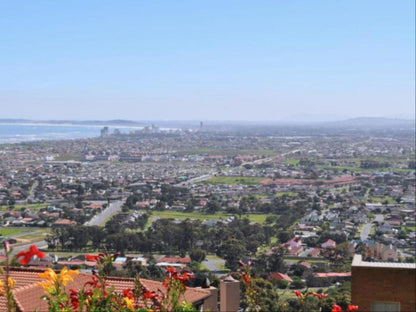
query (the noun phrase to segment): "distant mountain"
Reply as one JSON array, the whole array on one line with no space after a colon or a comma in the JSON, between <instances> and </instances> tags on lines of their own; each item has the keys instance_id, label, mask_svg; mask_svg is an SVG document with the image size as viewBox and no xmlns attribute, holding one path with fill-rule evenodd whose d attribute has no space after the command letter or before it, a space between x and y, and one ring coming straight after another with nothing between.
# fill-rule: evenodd
<instances>
[{"instance_id":1,"label":"distant mountain","mask_svg":"<svg viewBox=\"0 0 416 312\"><path fill-rule=\"evenodd\" d=\"M415 127L415 120L401 119L397 119L377 117L360 117L329 123L334 125L346 127L350 126L351 127L371 127L371 128L375 127L379 128L388 127Z\"/></svg>"},{"instance_id":2,"label":"distant mountain","mask_svg":"<svg viewBox=\"0 0 416 312\"><path fill-rule=\"evenodd\" d=\"M309 126L314 127L318 126L336 128L376 129L385 128L402 128L411 129L415 128L415 120L375 117L357 117L359 118L333 120L332 118L326 121L322 120L315 120L304 118L298 120L262 121L237 121L233 120L227 121L203 120L203 125L208 127L240 125L241 126L260 126L264 125L271 126ZM190 120L149 120L137 121L117 119L115 120L85 120L81 121L69 120L39 120L17 119L0 119L0 123L13 123L50 124L57 125L62 124L112 126L141 127L153 124L163 127L180 127L191 128L200 126L200 121Z\"/></svg>"}]
</instances>

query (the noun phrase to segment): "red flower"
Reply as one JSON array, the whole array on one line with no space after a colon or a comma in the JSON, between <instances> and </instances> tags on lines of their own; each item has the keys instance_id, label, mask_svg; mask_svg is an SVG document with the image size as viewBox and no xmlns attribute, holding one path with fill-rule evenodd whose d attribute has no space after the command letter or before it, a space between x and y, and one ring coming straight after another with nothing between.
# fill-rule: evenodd
<instances>
[{"instance_id":1,"label":"red flower","mask_svg":"<svg viewBox=\"0 0 416 312\"><path fill-rule=\"evenodd\" d=\"M248 284L250 283L250 278L244 273L242 273L242 277L245 283Z\"/></svg>"},{"instance_id":2,"label":"red flower","mask_svg":"<svg viewBox=\"0 0 416 312\"><path fill-rule=\"evenodd\" d=\"M165 268L169 274L174 274L175 272L175 268L173 267L169 267L165 266Z\"/></svg>"},{"instance_id":3,"label":"red flower","mask_svg":"<svg viewBox=\"0 0 416 312\"><path fill-rule=\"evenodd\" d=\"M31 245L28 251L23 251L19 252L16 256L16 260L17 258L24 257L18 261L23 265L27 265L31 260L33 256L35 256L39 258L43 258L47 256L43 253L44 252L39 251L37 247L35 245Z\"/></svg>"},{"instance_id":4,"label":"red flower","mask_svg":"<svg viewBox=\"0 0 416 312\"><path fill-rule=\"evenodd\" d=\"M130 290L132 289L123 289L123 296L128 298L132 300L134 299L134 295L132 291Z\"/></svg>"},{"instance_id":5,"label":"red flower","mask_svg":"<svg viewBox=\"0 0 416 312\"><path fill-rule=\"evenodd\" d=\"M156 297L156 294L153 292L149 292L151 291L146 290L143 295L145 295L143 296L147 299L152 299Z\"/></svg>"},{"instance_id":6,"label":"red flower","mask_svg":"<svg viewBox=\"0 0 416 312\"><path fill-rule=\"evenodd\" d=\"M356 305L348 305L348 307L346 311L349 312L359 311L358 310L358 306Z\"/></svg>"},{"instance_id":7,"label":"red flower","mask_svg":"<svg viewBox=\"0 0 416 312\"><path fill-rule=\"evenodd\" d=\"M94 261L96 262L101 258L100 255L92 255L86 254L85 257L88 261Z\"/></svg>"},{"instance_id":8,"label":"red flower","mask_svg":"<svg viewBox=\"0 0 416 312\"><path fill-rule=\"evenodd\" d=\"M328 295L324 293L318 294L320 293L314 293L316 292L312 293L313 296L319 298L319 299L323 299L327 297Z\"/></svg>"},{"instance_id":9,"label":"red flower","mask_svg":"<svg viewBox=\"0 0 416 312\"><path fill-rule=\"evenodd\" d=\"M70 289L70 298L73 311L78 311L79 303L78 292L76 290L72 289Z\"/></svg>"},{"instance_id":10,"label":"red flower","mask_svg":"<svg viewBox=\"0 0 416 312\"><path fill-rule=\"evenodd\" d=\"M85 286L88 285L93 287L94 288L100 288L101 286L98 281L98 278L94 275L92 275L91 280L86 282L85 285Z\"/></svg>"},{"instance_id":11,"label":"red flower","mask_svg":"<svg viewBox=\"0 0 416 312\"><path fill-rule=\"evenodd\" d=\"M298 298L299 298L303 297L302 293L299 291L295 290L293 291Z\"/></svg>"},{"instance_id":12,"label":"red flower","mask_svg":"<svg viewBox=\"0 0 416 312\"><path fill-rule=\"evenodd\" d=\"M338 305L334 304L332 309L331 312L342 312L342 308Z\"/></svg>"}]
</instances>

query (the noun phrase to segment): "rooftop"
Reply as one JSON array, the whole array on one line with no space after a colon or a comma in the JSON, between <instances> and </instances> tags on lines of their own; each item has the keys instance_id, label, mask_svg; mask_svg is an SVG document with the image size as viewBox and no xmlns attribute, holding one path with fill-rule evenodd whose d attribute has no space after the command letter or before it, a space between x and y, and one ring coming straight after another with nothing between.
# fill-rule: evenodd
<instances>
[{"instance_id":1,"label":"rooftop","mask_svg":"<svg viewBox=\"0 0 416 312\"><path fill-rule=\"evenodd\" d=\"M386 268L390 268L409 269L416 269L416 263L408 263L378 262L370 262L364 261L363 262L362 257L363 256L355 254L354 257L352 264L353 267L357 267L357 266L361 267L365 267Z\"/></svg>"}]
</instances>

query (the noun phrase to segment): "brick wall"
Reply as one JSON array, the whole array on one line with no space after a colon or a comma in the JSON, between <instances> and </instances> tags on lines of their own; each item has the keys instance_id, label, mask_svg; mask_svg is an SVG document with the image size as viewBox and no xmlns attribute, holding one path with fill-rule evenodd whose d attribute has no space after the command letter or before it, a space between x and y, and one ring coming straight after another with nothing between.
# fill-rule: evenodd
<instances>
[{"instance_id":1,"label":"brick wall","mask_svg":"<svg viewBox=\"0 0 416 312\"><path fill-rule=\"evenodd\" d=\"M407 268L374 267L356 266L352 265L352 282L351 286L352 296L352 303L359 306L359 311L371 311L371 302L400 302L400 311L416 311L416 269Z\"/></svg>"}]
</instances>

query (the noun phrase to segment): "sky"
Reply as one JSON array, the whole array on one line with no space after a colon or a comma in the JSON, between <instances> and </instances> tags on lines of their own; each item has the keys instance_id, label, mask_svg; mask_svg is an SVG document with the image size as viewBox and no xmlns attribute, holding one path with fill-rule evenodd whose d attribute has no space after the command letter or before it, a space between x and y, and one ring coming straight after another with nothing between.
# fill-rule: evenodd
<instances>
[{"instance_id":1,"label":"sky","mask_svg":"<svg viewBox=\"0 0 416 312\"><path fill-rule=\"evenodd\" d=\"M240 0L183 0L171 1L151 0L117 1L93 0L38 1L0 1L0 118L79 120L240 120L263 121L298 120L333 120L366 116L415 119L415 0L367 0L329 1L291 0L250 1Z\"/></svg>"}]
</instances>

